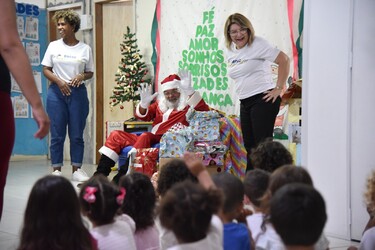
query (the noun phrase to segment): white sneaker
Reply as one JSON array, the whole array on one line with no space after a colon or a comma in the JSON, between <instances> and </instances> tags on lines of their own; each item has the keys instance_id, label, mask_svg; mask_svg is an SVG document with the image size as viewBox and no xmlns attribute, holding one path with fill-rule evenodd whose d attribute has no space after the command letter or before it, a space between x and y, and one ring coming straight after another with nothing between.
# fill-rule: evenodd
<instances>
[{"instance_id":1,"label":"white sneaker","mask_svg":"<svg viewBox=\"0 0 375 250\"><path fill-rule=\"evenodd\" d=\"M56 170L51 173L51 174L55 176L62 176L62 172L58 170Z\"/></svg>"},{"instance_id":2,"label":"white sneaker","mask_svg":"<svg viewBox=\"0 0 375 250\"><path fill-rule=\"evenodd\" d=\"M73 181L83 182L88 180L89 178L89 176L81 169L79 168L73 173L72 178Z\"/></svg>"}]
</instances>

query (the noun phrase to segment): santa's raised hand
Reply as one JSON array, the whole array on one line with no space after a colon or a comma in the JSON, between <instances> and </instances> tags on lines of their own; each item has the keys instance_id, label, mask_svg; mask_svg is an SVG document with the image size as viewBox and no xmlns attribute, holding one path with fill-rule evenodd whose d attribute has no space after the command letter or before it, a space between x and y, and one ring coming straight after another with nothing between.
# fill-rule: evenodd
<instances>
[{"instance_id":1,"label":"santa's raised hand","mask_svg":"<svg viewBox=\"0 0 375 250\"><path fill-rule=\"evenodd\" d=\"M156 91L153 95L152 92L152 86L146 83L144 83L140 85L140 106L145 109L147 109L151 103L158 94Z\"/></svg>"}]
</instances>

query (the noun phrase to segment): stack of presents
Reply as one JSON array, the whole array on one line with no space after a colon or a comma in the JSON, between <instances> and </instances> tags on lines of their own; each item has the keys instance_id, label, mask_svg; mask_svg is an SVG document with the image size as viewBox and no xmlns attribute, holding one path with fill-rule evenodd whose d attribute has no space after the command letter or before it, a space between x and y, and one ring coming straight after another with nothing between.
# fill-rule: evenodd
<instances>
[{"instance_id":1,"label":"stack of presents","mask_svg":"<svg viewBox=\"0 0 375 250\"><path fill-rule=\"evenodd\" d=\"M225 117L221 115L215 110L201 112L191 109L186 116L190 126L186 126L180 123L176 124L165 133L161 139L159 148L141 149L138 150L132 167L132 171L142 172L150 176L172 159L183 157L185 151L194 152L198 157L202 159L203 163L211 174L223 172L229 172L240 177L244 177L246 169L246 152L243 144L239 121L238 117L234 116Z\"/></svg>"}]
</instances>

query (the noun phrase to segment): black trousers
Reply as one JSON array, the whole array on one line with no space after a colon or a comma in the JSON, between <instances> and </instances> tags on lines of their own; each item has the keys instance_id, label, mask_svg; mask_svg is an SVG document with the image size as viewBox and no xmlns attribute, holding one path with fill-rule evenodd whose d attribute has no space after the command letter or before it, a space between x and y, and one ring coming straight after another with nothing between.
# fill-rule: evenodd
<instances>
[{"instance_id":1,"label":"black trousers","mask_svg":"<svg viewBox=\"0 0 375 250\"><path fill-rule=\"evenodd\" d=\"M280 107L281 99L282 98L278 97L273 104L272 101L267 102L262 99L266 94L260 93L245 99L240 100L241 103L240 108L240 117L241 127L243 135L244 145L247 152L247 171L253 169L250 158L251 149L255 148L258 144L260 142L265 139L273 136L274 124Z\"/></svg>"}]
</instances>

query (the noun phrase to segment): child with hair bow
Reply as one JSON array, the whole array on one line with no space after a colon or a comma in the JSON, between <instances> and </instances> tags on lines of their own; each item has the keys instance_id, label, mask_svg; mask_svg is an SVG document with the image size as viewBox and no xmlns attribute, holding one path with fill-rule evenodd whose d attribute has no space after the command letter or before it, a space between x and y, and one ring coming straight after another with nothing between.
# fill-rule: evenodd
<instances>
[{"instance_id":1,"label":"child with hair bow","mask_svg":"<svg viewBox=\"0 0 375 250\"><path fill-rule=\"evenodd\" d=\"M89 219L92 224L91 235L98 241L98 250L108 250L125 249L135 250L136 248L134 237L135 229L135 222L128 216L121 216L120 220L116 215L126 195L126 191L125 188L119 188L102 175L97 175L92 177L86 182L82 186L79 197L82 213Z\"/></svg>"}]
</instances>

